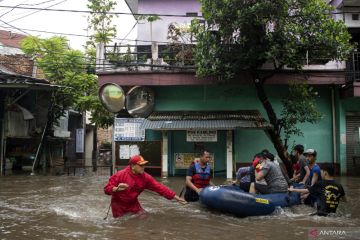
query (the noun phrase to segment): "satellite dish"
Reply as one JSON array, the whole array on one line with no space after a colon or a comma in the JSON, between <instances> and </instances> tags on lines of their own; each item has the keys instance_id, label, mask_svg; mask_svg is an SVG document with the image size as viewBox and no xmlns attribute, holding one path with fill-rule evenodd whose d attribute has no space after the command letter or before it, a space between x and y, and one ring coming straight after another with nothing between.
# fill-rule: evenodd
<instances>
[{"instance_id":1,"label":"satellite dish","mask_svg":"<svg viewBox=\"0 0 360 240\"><path fill-rule=\"evenodd\" d=\"M145 118L150 115L153 110L154 106L154 98L155 94L153 90L147 87L139 86L135 86L128 91L126 98L126 108L128 112L131 116L136 117Z\"/></svg>"},{"instance_id":2,"label":"satellite dish","mask_svg":"<svg viewBox=\"0 0 360 240\"><path fill-rule=\"evenodd\" d=\"M99 90L99 97L102 104L107 110L113 113L116 113L122 110L125 104L125 94L122 88L116 84L112 83L108 83L103 85L102 85L100 89Z\"/></svg>"}]
</instances>

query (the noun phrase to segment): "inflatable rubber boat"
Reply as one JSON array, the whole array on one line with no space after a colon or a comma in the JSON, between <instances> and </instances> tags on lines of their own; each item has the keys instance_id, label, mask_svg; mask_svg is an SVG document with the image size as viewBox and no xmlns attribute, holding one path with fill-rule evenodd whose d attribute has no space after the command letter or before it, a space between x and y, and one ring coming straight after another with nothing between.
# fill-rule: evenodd
<instances>
[{"instance_id":1,"label":"inflatable rubber boat","mask_svg":"<svg viewBox=\"0 0 360 240\"><path fill-rule=\"evenodd\" d=\"M272 213L276 207L289 207L295 205L301 204L300 194L295 192L287 193L259 194L251 194L243 191L238 186L230 185L223 186L210 186L203 189L200 193L200 202L209 208L218 210L236 215L241 217L252 216L267 215Z\"/></svg>"}]
</instances>

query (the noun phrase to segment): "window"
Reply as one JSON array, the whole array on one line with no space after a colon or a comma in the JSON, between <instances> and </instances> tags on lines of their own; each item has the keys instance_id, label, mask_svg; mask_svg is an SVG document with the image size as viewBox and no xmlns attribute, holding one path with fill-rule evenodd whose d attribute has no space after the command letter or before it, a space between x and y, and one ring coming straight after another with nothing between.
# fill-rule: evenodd
<instances>
[{"instance_id":1,"label":"window","mask_svg":"<svg viewBox=\"0 0 360 240\"><path fill-rule=\"evenodd\" d=\"M359 19L359 14L352 14L352 20L354 21L358 21Z\"/></svg>"}]
</instances>

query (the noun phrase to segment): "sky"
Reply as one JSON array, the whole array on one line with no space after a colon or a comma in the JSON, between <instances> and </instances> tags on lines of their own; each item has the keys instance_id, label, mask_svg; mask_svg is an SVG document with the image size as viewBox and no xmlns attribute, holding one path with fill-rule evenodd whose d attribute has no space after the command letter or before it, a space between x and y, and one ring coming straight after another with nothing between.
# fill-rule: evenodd
<instances>
[{"instance_id":1,"label":"sky","mask_svg":"<svg viewBox=\"0 0 360 240\"><path fill-rule=\"evenodd\" d=\"M71 10L90 11L87 7L87 0L0 0L0 29L23 34L38 36L42 38L48 38L52 36L66 36L69 41L70 47L74 49L83 50L83 46L86 42L88 33L87 28L87 21L88 13L70 12L61 12L27 9L6 8L1 6L12 6L52 9L62 9ZM125 38L127 39L135 39L137 28L133 28L135 21L132 15L128 15L120 14L113 18L113 22L117 28L117 36L115 42L129 43L126 41L119 40ZM123 13L131 13L124 0L118 0L114 12ZM72 36L67 34L84 35L82 36ZM54 33L43 33L45 32L56 32Z\"/></svg>"}]
</instances>

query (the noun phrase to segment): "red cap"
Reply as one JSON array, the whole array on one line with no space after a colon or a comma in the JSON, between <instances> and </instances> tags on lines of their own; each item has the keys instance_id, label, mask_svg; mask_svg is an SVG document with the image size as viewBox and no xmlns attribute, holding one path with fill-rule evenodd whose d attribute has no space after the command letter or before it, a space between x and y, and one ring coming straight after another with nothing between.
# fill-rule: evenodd
<instances>
[{"instance_id":1,"label":"red cap","mask_svg":"<svg viewBox=\"0 0 360 240\"><path fill-rule=\"evenodd\" d=\"M129 161L129 164L134 165L132 164L144 165L148 163L148 161L145 161L143 157L140 155L135 155L131 157Z\"/></svg>"},{"instance_id":2,"label":"red cap","mask_svg":"<svg viewBox=\"0 0 360 240\"><path fill-rule=\"evenodd\" d=\"M255 167L260 163L258 162L262 159L258 157L257 156L254 160L252 165L254 166L252 167Z\"/></svg>"},{"instance_id":3,"label":"red cap","mask_svg":"<svg viewBox=\"0 0 360 240\"><path fill-rule=\"evenodd\" d=\"M261 158L258 157L257 156L253 162L253 167L255 168L256 172L258 172L262 169L260 167L261 165L260 164Z\"/></svg>"}]
</instances>

